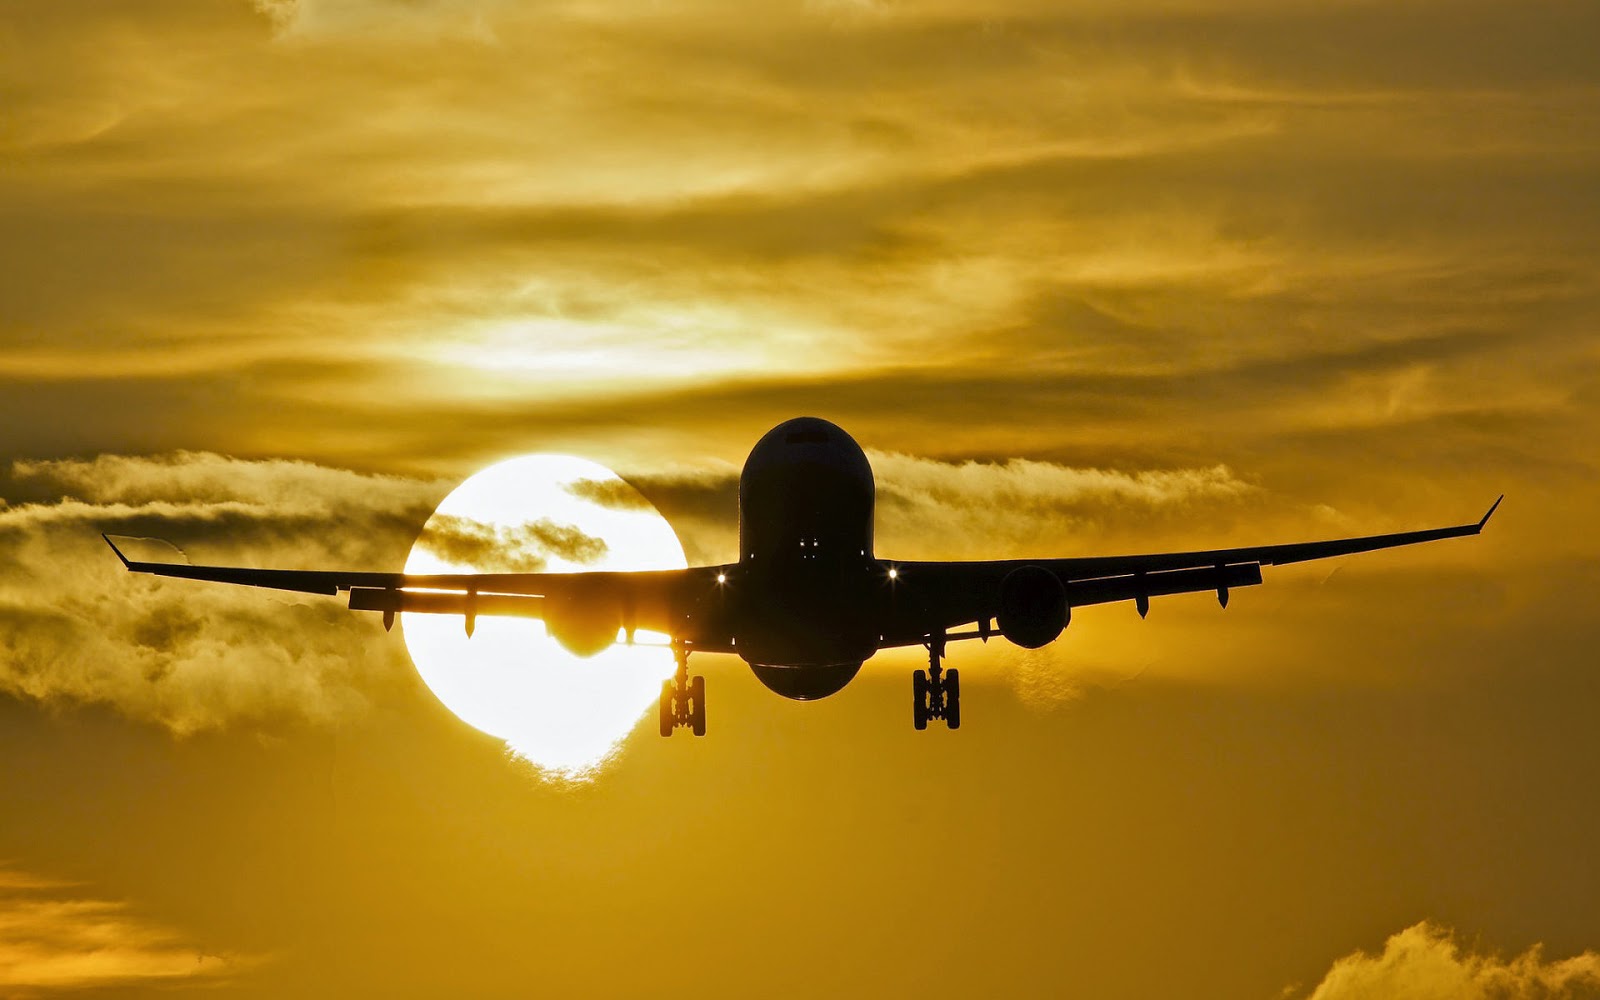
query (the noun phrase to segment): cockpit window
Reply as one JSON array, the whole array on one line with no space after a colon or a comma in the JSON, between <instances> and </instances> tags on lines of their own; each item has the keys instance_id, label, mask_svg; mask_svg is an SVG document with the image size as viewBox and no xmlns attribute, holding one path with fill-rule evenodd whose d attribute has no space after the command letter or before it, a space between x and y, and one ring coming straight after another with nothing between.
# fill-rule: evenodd
<instances>
[{"instance_id":1,"label":"cockpit window","mask_svg":"<svg viewBox=\"0 0 1600 1000\"><path fill-rule=\"evenodd\" d=\"M788 432L785 438L786 444L826 443L828 436L825 431L817 429Z\"/></svg>"}]
</instances>

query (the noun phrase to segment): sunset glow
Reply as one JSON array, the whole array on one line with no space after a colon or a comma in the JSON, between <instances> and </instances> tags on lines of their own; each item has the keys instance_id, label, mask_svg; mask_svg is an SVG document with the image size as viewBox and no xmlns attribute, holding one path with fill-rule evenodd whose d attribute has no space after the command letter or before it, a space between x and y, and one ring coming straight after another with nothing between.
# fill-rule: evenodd
<instances>
[{"instance_id":1,"label":"sunset glow","mask_svg":"<svg viewBox=\"0 0 1600 1000\"><path fill-rule=\"evenodd\" d=\"M1600 995L1600 529L1600 2L1554 0L0 0L0 997L216 995L241 1000L470 997L1209 1000ZM643 646L576 660L529 620L406 612L391 630L337 587L272 590L129 573L100 534L197 567L325 573L730 565L739 558L740 470L763 433L802 414L829 420L861 445L877 486L872 541L894 600L917 594L920 560L1026 560L1197 551L1471 524L1505 494L1482 536L1262 570L1262 585L1076 607L1058 641L1027 650L996 634L950 644L963 702L960 730L912 728L920 646L878 651L838 693L806 703L777 696L740 656L696 648L685 673L705 678L709 731L657 736L666 650ZM752 621L800 602L734 571L693 581Z\"/></svg>"},{"instance_id":2,"label":"sunset glow","mask_svg":"<svg viewBox=\"0 0 1600 1000\"><path fill-rule=\"evenodd\" d=\"M662 680L674 671L671 652L659 646L665 637L642 633L636 639L656 647L617 645L593 657L581 658L563 649L536 620L482 617L469 638L458 616L408 615L402 621L407 650L427 685L445 706L470 725L505 740L513 752L552 774L568 778L589 777L645 713L655 707ZM528 455L498 463L471 476L439 504L406 562L406 573L506 571L505 560L519 551L506 542L531 524L573 529L583 537L603 544L591 553L563 552L535 541L525 543L526 568L550 572L683 568L683 551L667 522L616 475L596 463L562 455ZM428 544L442 522L465 518L474 529L495 538L492 564ZM580 492L585 486L608 488L613 498L609 505L598 504ZM632 506L619 506L615 497L630 497Z\"/></svg>"}]
</instances>

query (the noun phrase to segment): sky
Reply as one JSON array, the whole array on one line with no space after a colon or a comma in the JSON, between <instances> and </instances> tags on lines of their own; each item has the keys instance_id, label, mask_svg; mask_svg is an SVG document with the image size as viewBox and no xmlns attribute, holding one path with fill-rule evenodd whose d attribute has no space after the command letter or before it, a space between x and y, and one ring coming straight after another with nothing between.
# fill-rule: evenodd
<instances>
[{"instance_id":1,"label":"sky","mask_svg":"<svg viewBox=\"0 0 1600 1000\"><path fill-rule=\"evenodd\" d=\"M1033 996L1255 998L1600 997L1600 533L1600 64L1593 2L1441 0L773 0L556 0L0 0L0 996L211 994L222 996ZM714 714L707 738L661 740L648 714L594 781L556 782L446 711L417 676L401 636L336 601L126 575L99 532L167 537L200 562L398 571L434 506L472 472L521 453L567 453L613 468L669 519L692 563L734 559L737 470L763 431L802 413L833 419L865 447L878 477L878 554L911 559L1074 556L1265 543L1465 523L1507 494L1482 537L1277 570L1220 609L1208 594L1081 610L1052 647L962 644L963 729L915 733L904 716L914 654L880 654L842 694L808 705L773 697L735 657L699 656Z\"/></svg>"}]
</instances>

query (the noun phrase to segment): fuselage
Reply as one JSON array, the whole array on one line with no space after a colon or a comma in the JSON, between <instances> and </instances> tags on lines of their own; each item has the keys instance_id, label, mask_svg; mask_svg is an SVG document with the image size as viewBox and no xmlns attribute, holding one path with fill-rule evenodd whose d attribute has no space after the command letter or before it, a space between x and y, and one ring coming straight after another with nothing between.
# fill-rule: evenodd
<instances>
[{"instance_id":1,"label":"fuselage","mask_svg":"<svg viewBox=\"0 0 1600 1000\"><path fill-rule=\"evenodd\" d=\"M804 416L781 423L759 439L745 463L739 482L739 560L735 601L738 630L735 649L769 688L788 697L805 700L826 696L842 688L879 646L885 571L873 554L875 486L871 467L861 448L846 432L826 420Z\"/></svg>"}]
</instances>

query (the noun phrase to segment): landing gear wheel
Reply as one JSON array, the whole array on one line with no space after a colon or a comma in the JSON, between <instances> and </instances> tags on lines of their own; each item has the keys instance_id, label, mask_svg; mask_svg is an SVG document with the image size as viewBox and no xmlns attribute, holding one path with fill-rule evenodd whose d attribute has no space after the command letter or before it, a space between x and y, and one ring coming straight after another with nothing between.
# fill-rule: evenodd
<instances>
[{"instance_id":1,"label":"landing gear wheel","mask_svg":"<svg viewBox=\"0 0 1600 1000\"><path fill-rule=\"evenodd\" d=\"M913 722L916 730L921 731L926 729L929 717L929 685L926 672L920 669L913 672L914 711Z\"/></svg>"},{"instance_id":2,"label":"landing gear wheel","mask_svg":"<svg viewBox=\"0 0 1600 1000\"><path fill-rule=\"evenodd\" d=\"M691 679L689 694L690 706L689 715L693 734L698 737L706 735L705 680L703 676L696 676Z\"/></svg>"},{"instance_id":3,"label":"landing gear wheel","mask_svg":"<svg viewBox=\"0 0 1600 1000\"><path fill-rule=\"evenodd\" d=\"M944 680L945 705L944 716L948 729L953 730L958 729L960 725L959 678L959 670L951 669L946 672Z\"/></svg>"},{"instance_id":4,"label":"landing gear wheel","mask_svg":"<svg viewBox=\"0 0 1600 1000\"><path fill-rule=\"evenodd\" d=\"M676 665L675 676L663 683L659 707L660 734L669 738L677 727L690 727L695 736L704 736L706 731L705 680L703 676L688 677L687 663L690 650L685 644L674 643L673 648Z\"/></svg>"},{"instance_id":5,"label":"landing gear wheel","mask_svg":"<svg viewBox=\"0 0 1600 1000\"><path fill-rule=\"evenodd\" d=\"M676 717L674 701L675 697L675 685L673 681L669 680L663 683L659 706L659 718L660 736L670 738L676 725Z\"/></svg>"},{"instance_id":6,"label":"landing gear wheel","mask_svg":"<svg viewBox=\"0 0 1600 1000\"><path fill-rule=\"evenodd\" d=\"M925 730L930 719L943 719L950 731L960 727L959 672L953 669L946 671L941 667L948 639L946 633L940 630L929 633L925 644L928 651L928 670L916 670L913 675L914 725L917 730Z\"/></svg>"}]
</instances>

